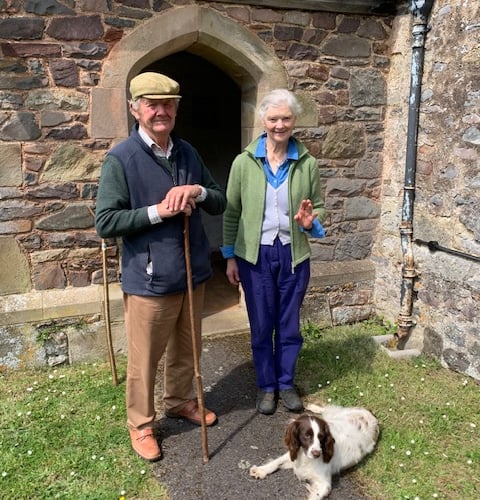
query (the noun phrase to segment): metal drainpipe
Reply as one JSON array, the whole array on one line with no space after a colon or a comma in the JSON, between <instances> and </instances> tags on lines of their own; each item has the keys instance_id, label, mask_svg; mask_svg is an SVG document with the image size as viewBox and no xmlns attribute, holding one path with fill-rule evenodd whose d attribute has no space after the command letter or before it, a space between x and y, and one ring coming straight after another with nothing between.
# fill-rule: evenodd
<instances>
[{"instance_id":1,"label":"metal drainpipe","mask_svg":"<svg viewBox=\"0 0 480 500\"><path fill-rule=\"evenodd\" d=\"M423 71L425 40L429 28L427 24L434 0L410 0L410 9L413 15L412 33L413 37L412 46L411 77L408 122L406 156L404 191L402 211L402 217L400 228L401 246L403 257L400 312L398 318L398 330L395 335L395 340L406 339L414 322L412 316L414 283L417 273L415 266L413 247L413 219L415 192L415 184L419 112Z\"/></svg>"}]
</instances>

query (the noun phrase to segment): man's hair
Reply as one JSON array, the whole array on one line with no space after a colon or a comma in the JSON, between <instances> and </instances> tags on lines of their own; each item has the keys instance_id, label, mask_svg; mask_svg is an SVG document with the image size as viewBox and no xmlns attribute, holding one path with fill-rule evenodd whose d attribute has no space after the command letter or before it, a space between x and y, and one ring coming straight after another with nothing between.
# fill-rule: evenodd
<instances>
[{"instance_id":1,"label":"man's hair","mask_svg":"<svg viewBox=\"0 0 480 500\"><path fill-rule=\"evenodd\" d=\"M129 103L135 111L138 111L139 104L141 99L145 99L145 98L141 96L136 99L129 99ZM175 102L177 110L178 109L180 101L180 99L178 98L172 98Z\"/></svg>"}]
</instances>

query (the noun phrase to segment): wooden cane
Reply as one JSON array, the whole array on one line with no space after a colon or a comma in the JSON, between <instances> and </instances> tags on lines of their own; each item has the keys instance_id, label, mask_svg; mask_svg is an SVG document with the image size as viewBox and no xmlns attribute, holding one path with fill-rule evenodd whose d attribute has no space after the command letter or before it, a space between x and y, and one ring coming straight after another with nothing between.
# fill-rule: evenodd
<instances>
[{"instance_id":1,"label":"wooden cane","mask_svg":"<svg viewBox=\"0 0 480 500\"><path fill-rule=\"evenodd\" d=\"M113 385L118 386L118 380L115 359L113 349L111 330L110 319L109 290L107 267L106 248L107 250L106 242L102 239L101 247L102 249L103 275L104 301L104 314L106 333L107 348L108 352L112 377Z\"/></svg>"},{"instance_id":2,"label":"wooden cane","mask_svg":"<svg viewBox=\"0 0 480 500\"><path fill-rule=\"evenodd\" d=\"M194 370L197 390L198 405L201 417L202 444L203 456L203 463L207 463L209 459L208 452L208 445L203 392L202 379L199 366L199 358L198 354L193 303L193 285L191 264L190 251L189 226L189 216L185 215L184 218L184 237L185 257L187 280L190 319L194 366Z\"/></svg>"}]
</instances>

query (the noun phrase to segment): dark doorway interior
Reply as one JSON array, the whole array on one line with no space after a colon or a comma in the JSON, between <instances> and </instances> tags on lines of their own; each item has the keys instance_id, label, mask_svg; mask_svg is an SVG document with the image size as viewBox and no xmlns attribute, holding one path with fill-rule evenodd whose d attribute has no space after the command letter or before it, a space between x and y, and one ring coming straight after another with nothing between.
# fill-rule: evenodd
<instances>
[{"instance_id":1,"label":"dark doorway interior","mask_svg":"<svg viewBox=\"0 0 480 500\"><path fill-rule=\"evenodd\" d=\"M217 67L200 57L184 51L166 57L146 67L143 71L155 71L165 74L179 82L182 97L175 127L176 132L183 138L189 141L199 152L205 163L218 183L225 189L231 162L240 151L241 143L241 118L240 113L241 93L239 87L224 73ZM204 222L212 251L217 252L221 244L222 232L222 216L204 216Z\"/></svg>"},{"instance_id":2,"label":"dark doorway interior","mask_svg":"<svg viewBox=\"0 0 480 500\"><path fill-rule=\"evenodd\" d=\"M184 51L170 55L146 67L142 71L155 71L165 74L179 82L182 96L176 122L175 131L183 138L189 141L199 152L205 163L218 183L225 189L231 164L241 147L241 92L239 86L218 68L199 56ZM222 216L209 216L203 212L203 219L212 250L212 264L214 275L207 287L205 313L209 315L238 304L239 296L237 289L229 284L225 276L225 263L219 251L222 240Z\"/></svg>"}]
</instances>

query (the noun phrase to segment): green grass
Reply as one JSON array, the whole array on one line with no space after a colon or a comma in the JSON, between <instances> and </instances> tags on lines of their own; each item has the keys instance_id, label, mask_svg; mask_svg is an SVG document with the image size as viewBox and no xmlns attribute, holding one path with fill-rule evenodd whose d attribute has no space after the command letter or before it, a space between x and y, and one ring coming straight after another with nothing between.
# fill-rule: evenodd
<instances>
[{"instance_id":1,"label":"green grass","mask_svg":"<svg viewBox=\"0 0 480 500\"><path fill-rule=\"evenodd\" d=\"M385 333L379 326L371 323L320 331L308 324L304 329L306 339L299 363L298 379L309 400L347 406L354 405L365 406L374 412L381 424L381 437L374 454L355 470L354 476L365 488L366 494L373 499L418 499L440 498L461 500L480 499L480 386L472 379L441 367L439 363L423 355L412 360L394 360L374 345L370 336Z\"/></svg>"},{"instance_id":2,"label":"green grass","mask_svg":"<svg viewBox=\"0 0 480 500\"><path fill-rule=\"evenodd\" d=\"M472 379L445 369L436 362L424 356L411 360L393 360L375 346L370 336L385 333L385 328L373 322L353 326L322 330L311 324L304 325L305 342L299 360L297 380L308 400L343 405L361 405L369 408L378 416L382 431L376 451L351 473L362 486L372 500L421 499L441 498L456 500L475 500L480 497L480 441L479 430L480 388ZM166 493L154 476L153 467L132 454L125 426L124 384L113 387L108 362L49 369L0 373L0 498L5 499L115 499L119 498L149 500L166 498ZM117 358L120 381L125 374L125 359Z\"/></svg>"},{"instance_id":3,"label":"green grass","mask_svg":"<svg viewBox=\"0 0 480 500\"><path fill-rule=\"evenodd\" d=\"M0 498L5 499L118 499L123 496L130 499L162 498L164 491L155 479L150 465L146 464L132 453L125 425L124 386L113 387L108 364L98 363L58 368L4 373L0 377L0 390L2 405L0 416ZM119 372L124 371L124 360L119 359Z\"/></svg>"}]
</instances>

